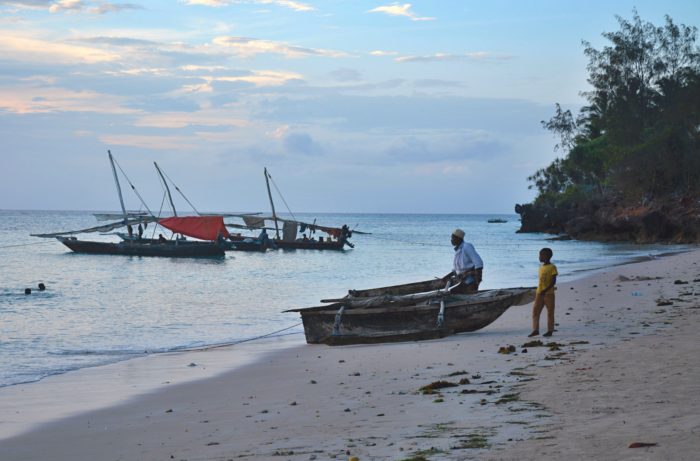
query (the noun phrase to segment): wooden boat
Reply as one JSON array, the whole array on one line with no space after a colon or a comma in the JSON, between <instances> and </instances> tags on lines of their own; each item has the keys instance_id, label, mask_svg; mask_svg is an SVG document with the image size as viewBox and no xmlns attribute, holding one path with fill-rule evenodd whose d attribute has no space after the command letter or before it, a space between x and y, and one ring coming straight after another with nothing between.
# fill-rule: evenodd
<instances>
[{"instance_id":1,"label":"wooden boat","mask_svg":"<svg viewBox=\"0 0 700 461\"><path fill-rule=\"evenodd\" d=\"M216 242L194 241L168 240L161 242L156 239L126 240L119 242L105 242L80 240L72 236L56 236L58 240L74 252L79 253L94 254L140 256L183 257L224 257L227 246Z\"/></svg>"},{"instance_id":2,"label":"wooden boat","mask_svg":"<svg viewBox=\"0 0 700 461\"><path fill-rule=\"evenodd\" d=\"M38 237L55 238L76 253L142 256L187 257L224 257L226 252L232 245L224 240L229 235L221 216L196 216L178 217L173 204L174 217L158 219L149 211L147 216L135 215L126 211L113 156L108 150L109 158L122 210L122 220L116 222L81 230L44 234L31 234ZM156 222L163 227L199 240L168 240L164 238L150 239L134 238L131 230L133 225L149 223ZM129 228L129 236L120 242L93 241L78 239L75 234L110 231L122 227ZM166 189L172 205L173 201L166 182ZM156 163L156 170L162 175ZM135 187L130 183L135 192Z\"/></svg>"},{"instance_id":3,"label":"wooden boat","mask_svg":"<svg viewBox=\"0 0 700 461\"><path fill-rule=\"evenodd\" d=\"M233 235L228 232L226 226L223 222L215 225L216 231L209 237L217 238L221 237L217 243L227 251L250 251L263 252L267 250L268 246L266 242L260 239L244 238L238 235ZM170 190L166 176L156 162L153 163L161 179L171 205L174 216L178 216ZM175 183L168 177L171 183L197 214L204 219L213 216L200 214L194 206ZM215 216L238 216L240 215L228 214L226 215L213 215Z\"/></svg>"},{"instance_id":4,"label":"wooden boat","mask_svg":"<svg viewBox=\"0 0 700 461\"><path fill-rule=\"evenodd\" d=\"M72 234L111 230L115 226L122 227L123 223L114 223L94 228L48 234L31 234L40 237L54 237L74 252L78 253L116 255L139 256L184 257L225 257L225 251L230 250L233 244L217 237L226 231L222 216L212 216L200 217L192 216L188 217L174 217L157 220L158 224L175 232L203 240L161 239L144 239L136 237L127 237L118 242L93 241L79 239Z\"/></svg>"},{"instance_id":5,"label":"wooden boat","mask_svg":"<svg viewBox=\"0 0 700 461\"><path fill-rule=\"evenodd\" d=\"M245 229L261 229L274 231L274 236L270 239L273 244L269 247L287 250L326 250L343 251L345 247L354 248L354 244L349 241L354 232L361 234L366 233L350 230L348 226L336 227L318 225L314 219L313 224L292 219L283 218L277 215L270 187L271 176L265 167L264 172L272 216L246 215L239 215L243 220L245 225L228 224L229 227L235 227ZM323 232L327 236L315 238L311 235L317 232ZM273 222L273 227L266 227L266 222ZM309 233L308 237L305 232Z\"/></svg>"},{"instance_id":6,"label":"wooden boat","mask_svg":"<svg viewBox=\"0 0 700 461\"><path fill-rule=\"evenodd\" d=\"M459 284L451 286L443 278L428 281L366 290L351 290L344 298L323 300L332 304L322 306L290 310L285 312L299 312L302 318L307 343L337 345L426 340L440 338L454 334L479 330L492 323L511 306L530 303L534 299L535 289L531 287L487 290L471 294L453 294L452 292Z\"/></svg>"}]
</instances>

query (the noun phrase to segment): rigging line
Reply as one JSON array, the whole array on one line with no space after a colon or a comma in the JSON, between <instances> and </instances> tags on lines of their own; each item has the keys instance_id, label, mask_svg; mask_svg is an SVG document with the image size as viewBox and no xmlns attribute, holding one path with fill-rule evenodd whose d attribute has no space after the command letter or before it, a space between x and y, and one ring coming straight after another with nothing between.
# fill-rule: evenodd
<instances>
[{"instance_id":1,"label":"rigging line","mask_svg":"<svg viewBox=\"0 0 700 461\"><path fill-rule=\"evenodd\" d=\"M162 212L165 202L166 194L165 190L163 190L163 194L160 206L159 214L159 218L162 214ZM155 240L155 234L157 229L157 225L158 223L156 221L156 225L154 225L151 238Z\"/></svg>"},{"instance_id":2,"label":"rigging line","mask_svg":"<svg viewBox=\"0 0 700 461\"><path fill-rule=\"evenodd\" d=\"M39 241L41 242L36 242L24 244L8 245L0 246L0 249L28 246L42 244L47 244L54 243L51 241Z\"/></svg>"},{"instance_id":3,"label":"rigging line","mask_svg":"<svg viewBox=\"0 0 700 461\"><path fill-rule=\"evenodd\" d=\"M161 170L161 171L166 178L170 181L173 186L178 192L192 208L197 214L198 215L202 215L201 214L194 206L179 188L169 176L165 172Z\"/></svg>"},{"instance_id":4,"label":"rigging line","mask_svg":"<svg viewBox=\"0 0 700 461\"><path fill-rule=\"evenodd\" d=\"M399 238L387 237L381 237L377 235L371 234L371 238L380 240L401 243L411 245L431 247L446 247L450 244L431 243L425 242L419 242L397 239ZM542 242L537 242L529 244L527 243L493 243L483 242L478 244L480 248L492 246L502 247L505 246L514 246L521 247L519 246L539 247ZM529 248L518 248L514 250L531 251ZM507 251L514 251L512 248Z\"/></svg>"},{"instance_id":5,"label":"rigging line","mask_svg":"<svg viewBox=\"0 0 700 461\"><path fill-rule=\"evenodd\" d=\"M381 237L376 235L372 235L372 239L373 238L380 240L389 241L407 244L414 245L422 246L426 246L443 247L447 245L435 243L418 242L414 242L406 240L396 239L398 238Z\"/></svg>"},{"instance_id":6,"label":"rigging line","mask_svg":"<svg viewBox=\"0 0 700 461\"><path fill-rule=\"evenodd\" d=\"M114 161L117 165L119 169L129 184L134 192L150 215L155 218L155 217L151 211L148 207L143 199L124 171L121 166L116 160L117 159L113 159Z\"/></svg>"},{"instance_id":7,"label":"rigging line","mask_svg":"<svg viewBox=\"0 0 700 461\"><path fill-rule=\"evenodd\" d=\"M271 175L270 175L268 171L268 176L272 182L278 194L283 201L288 211L292 217L294 221L298 221L297 220L287 203L284 197L275 182Z\"/></svg>"},{"instance_id":8,"label":"rigging line","mask_svg":"<svg viewBox=\"0 0 700 461\"><path fill-rule=\"evenodd\" d=\"M285 328L275 331L251 338L235 341L227 343L223 343L206 346L191 348L182 349L178 349L177 352L184 352L197 351L197 352L210 350L213 349L232 346L243 343L261 339L277 334L296 327L302 324L302 322L300 322Z\"/></svg>"}]
</instances>

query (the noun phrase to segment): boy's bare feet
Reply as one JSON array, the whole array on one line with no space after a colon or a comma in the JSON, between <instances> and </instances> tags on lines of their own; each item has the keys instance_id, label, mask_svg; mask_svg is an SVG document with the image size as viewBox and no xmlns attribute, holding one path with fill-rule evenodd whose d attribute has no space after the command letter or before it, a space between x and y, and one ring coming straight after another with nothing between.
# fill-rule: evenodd
<instances>
[{"instance_id":1,"label":"boy's bare feet","mask_svg":"<svg viewBox=\"0 0 700 461\"><path fill-rule=\"evenodd\" d=\"M545 333L544 332L543 337L551 337L553 333L553 331L549 331Z\"/></svg>"},{"instance_id":2,"label":"boy's bare feet","mask_svg":"<svg viewBox=\"0 0 700 461\"><path fill-rule=\"evenodd\" d=\"M535 330L529 334L528 337L532 337L537 336L539 335L539 331L537 330ZM550 335L551 337L551 334Z\"/></svg>"}]
</instances>

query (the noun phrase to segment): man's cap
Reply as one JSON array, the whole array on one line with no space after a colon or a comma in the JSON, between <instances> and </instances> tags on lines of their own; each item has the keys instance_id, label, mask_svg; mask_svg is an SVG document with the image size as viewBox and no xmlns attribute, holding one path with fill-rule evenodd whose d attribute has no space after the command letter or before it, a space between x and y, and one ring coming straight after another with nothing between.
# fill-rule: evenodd
<instances>
[{"instance_id":1,"label":"man's cap","mask_svg":"<svg viewBox=\"0 0 700 461\"><path fill-rule=\"evenodd\" d=\"M464 239L465 233L463 230L458 228L453 231L452 235L457 237L461 239Z\"/></svg>"}]
</instances>

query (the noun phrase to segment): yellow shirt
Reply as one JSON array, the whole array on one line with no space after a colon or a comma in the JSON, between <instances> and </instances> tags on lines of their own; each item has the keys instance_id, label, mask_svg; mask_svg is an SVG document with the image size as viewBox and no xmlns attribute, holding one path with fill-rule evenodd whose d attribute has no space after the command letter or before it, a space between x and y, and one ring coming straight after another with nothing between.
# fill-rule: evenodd
<instances>
[{"instance_id":1,"label":"yellow shirt","mask_svg":"<svg viewBox=\"0 0 700 461\"><path fill-rule=\"evenodd\" d=\"M539 280L537 290L537 294L541 293L551 284L553 279L558 275L557 269L555 265L550 263L541 265L539 269ZM554 293L554 288L548 291L547 293Z\"/></svg>"}]
</instances>

